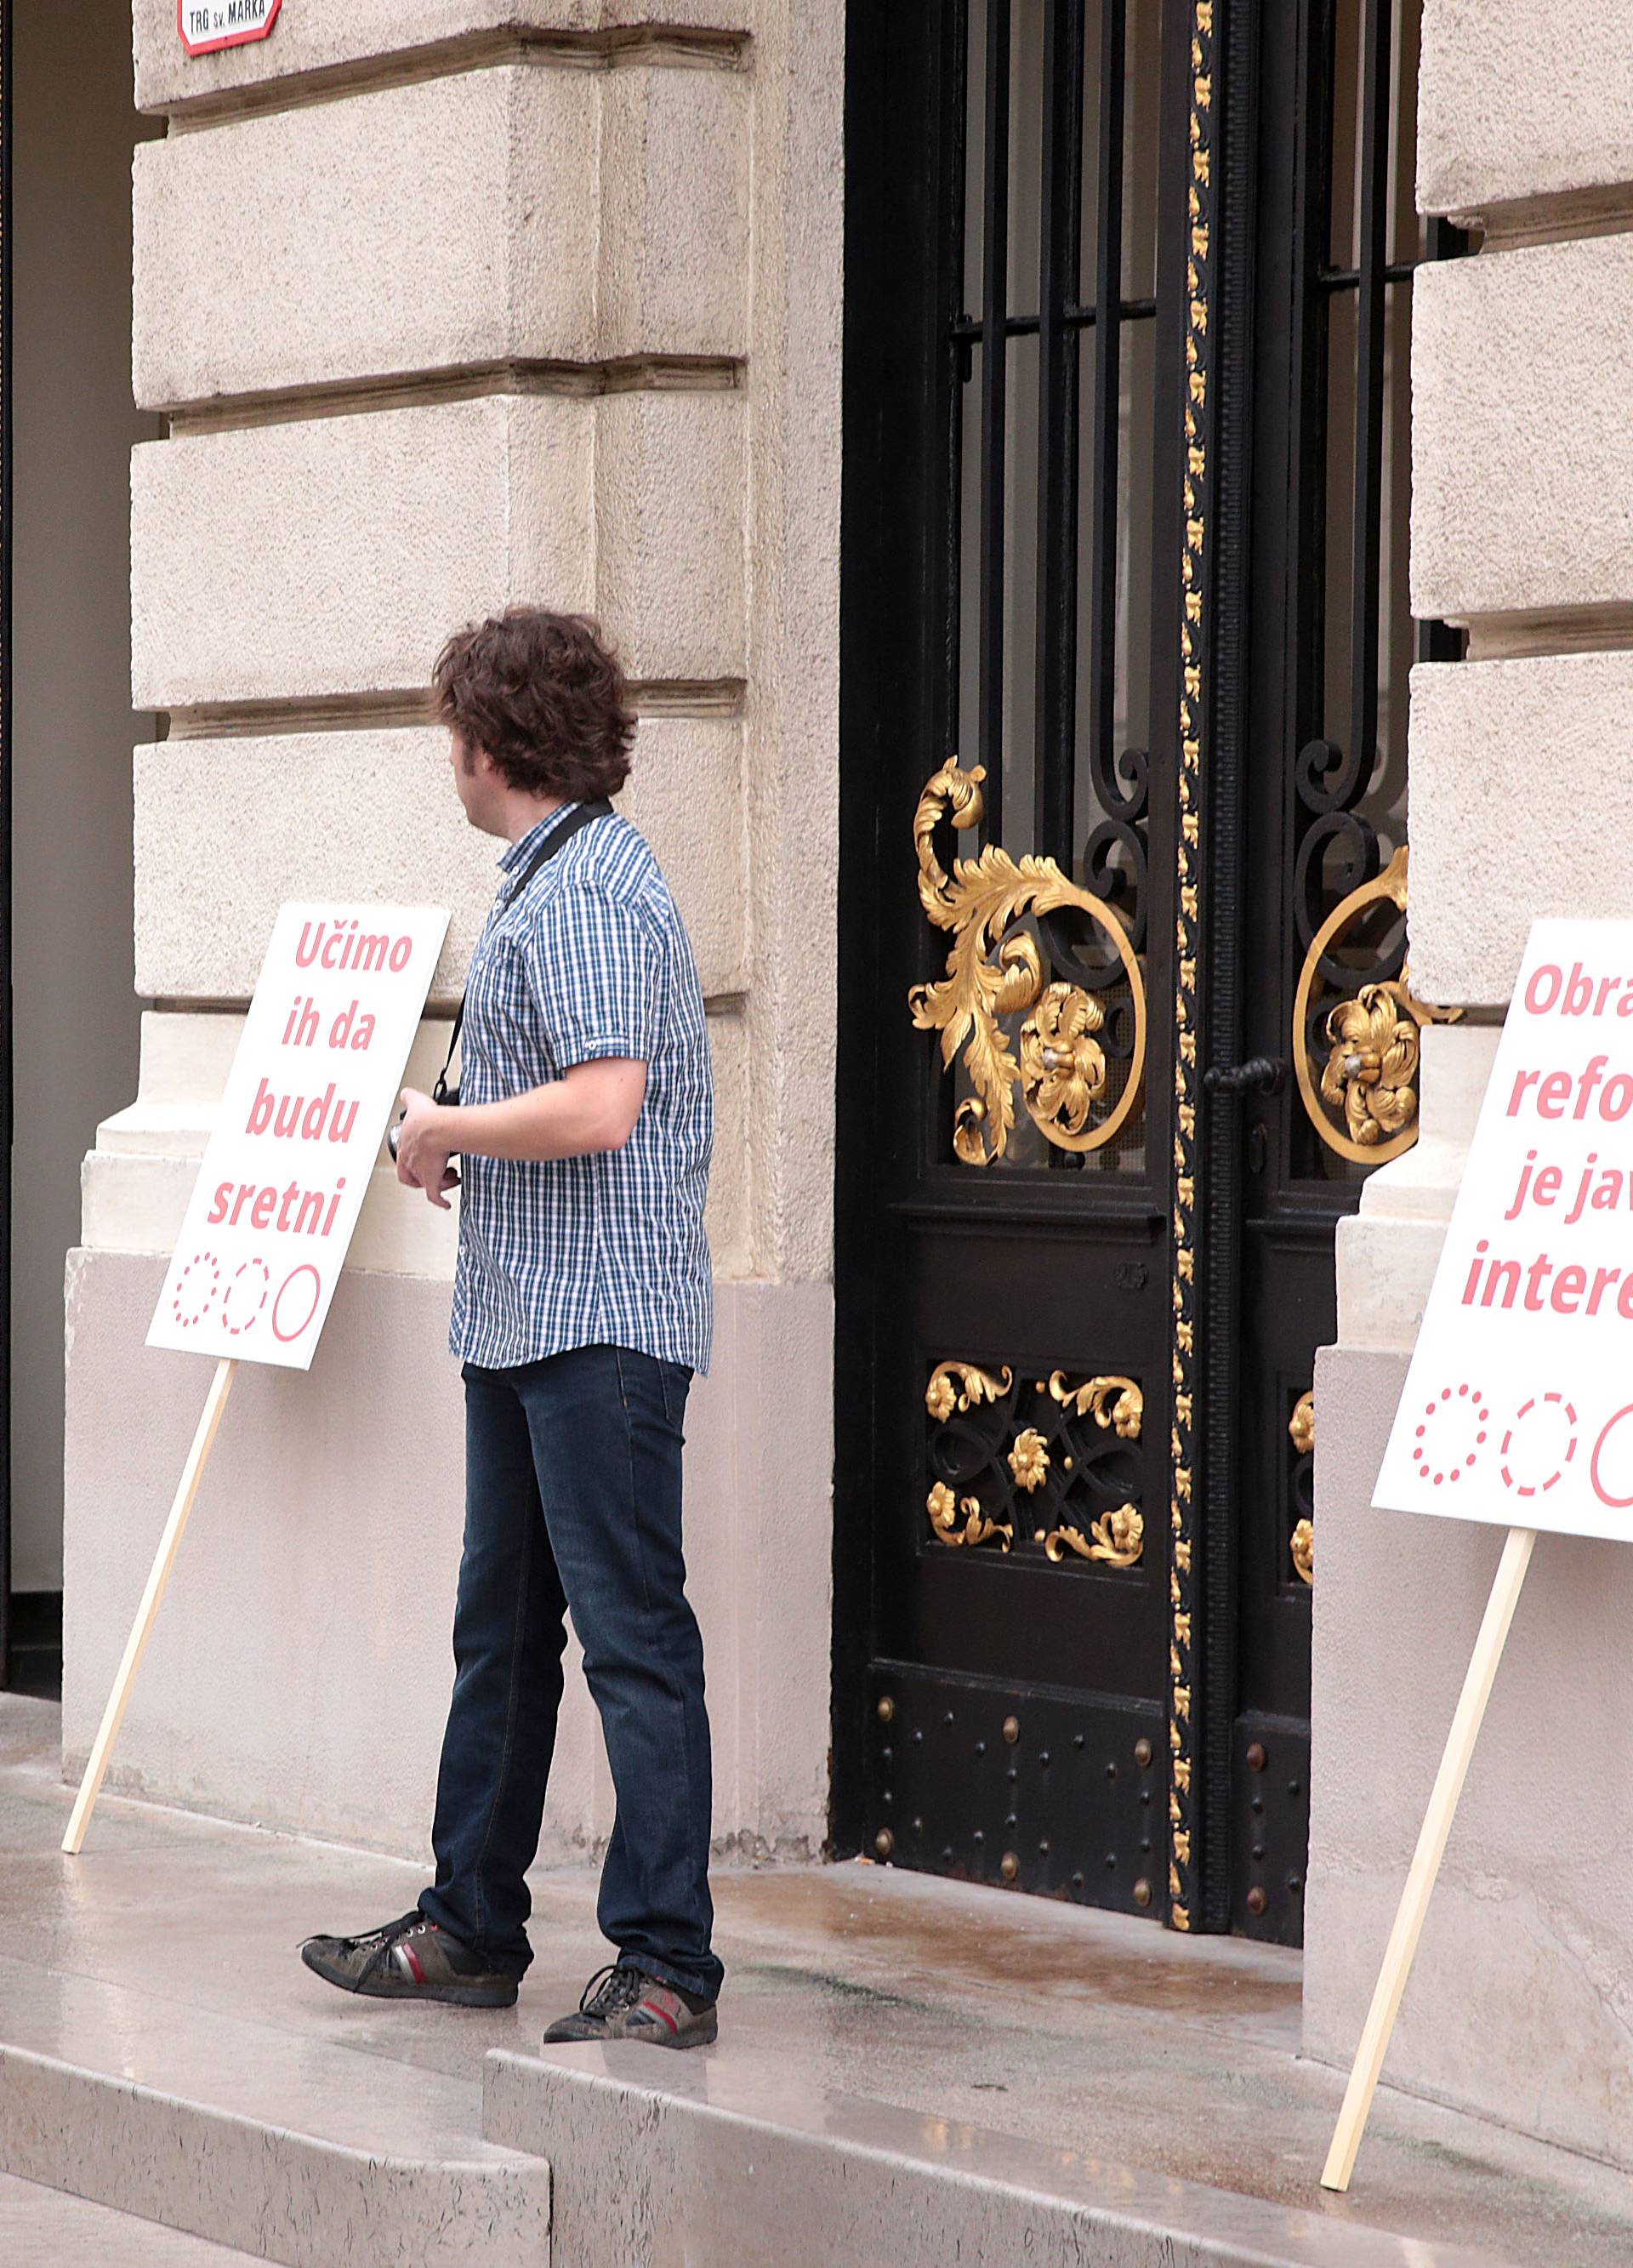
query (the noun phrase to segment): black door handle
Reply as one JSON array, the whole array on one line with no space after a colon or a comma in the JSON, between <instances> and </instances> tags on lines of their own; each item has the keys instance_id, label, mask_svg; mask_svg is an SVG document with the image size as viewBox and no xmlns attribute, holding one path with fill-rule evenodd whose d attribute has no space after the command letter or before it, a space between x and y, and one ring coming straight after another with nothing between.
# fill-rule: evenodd
<instances>
[{"instance_id":1,"label":"black door handle","mask_svg":"<svg viewBox=\"0 0 1633 2268\"><path fill-rule=\"evenodd\" d=\"M1289 1068L1285 1059L1257 1057L1232 1066L1213 1065L1203 1073L1203 1089L1211 1094L1239 1094L1255 1090L1274 1095L1284 1091Z\"/></svg>"}]
</instances>

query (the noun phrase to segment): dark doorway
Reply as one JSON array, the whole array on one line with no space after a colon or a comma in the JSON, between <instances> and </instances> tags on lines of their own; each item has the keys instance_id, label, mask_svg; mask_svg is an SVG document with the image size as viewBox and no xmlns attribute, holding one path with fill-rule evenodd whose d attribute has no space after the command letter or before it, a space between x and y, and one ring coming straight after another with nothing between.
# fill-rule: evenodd
<instances>
[{"instance_id":1,"label":"dark doorway","mask_svg":"<svg viewBox=\"0 0 1633 2268\"><path fill-rule=\"evenodd\" d=\"M1332 1334L1332 1234L1370 1163L1410 1141L1417 1009L1402 981L1405 605L1406 298L1420 245L1409 200L1416 1L949 0L924 10L853 7L849 55L835 1837L842 1850L1203 1926L1298 1940L1307 1815L1310 1385L1315 1346Z\"/></svg>"}]
</instances>

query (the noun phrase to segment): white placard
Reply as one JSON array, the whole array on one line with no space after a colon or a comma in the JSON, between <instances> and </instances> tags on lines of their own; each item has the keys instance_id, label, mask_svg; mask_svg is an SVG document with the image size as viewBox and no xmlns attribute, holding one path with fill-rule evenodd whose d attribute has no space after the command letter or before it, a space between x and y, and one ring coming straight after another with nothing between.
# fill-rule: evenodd
<instances>
[{"instance_id":1,"label":"white placard","mask_svg":"<svg viewBox=\"0 0 1633 2268\"><path fill-rule=\"evenodd\" d=\"M1545 920L1533 926L1375 1493L1378 1506L1615 1539L1633 1539L1633 921Z\"/></svg>"},{"instance_id":2,"label":"white placard","mask_svg":"<svg viewBox=\"0 0 1633 2268\"><path fill-rule=\"evenodd\" d=\"M268 37L280 11L282 0L178 0L178 30L188 55L200 55Z\"/></svg>"},{"instance_id":3,"label":"white placard","mask_svg":"<svg viewBox=\"0 0 1633 2268\"><path fill-rule=\"evenodd\" d=\"M309 1368L383 1140L449 921L445 909L286 903L279 913L219 1110L146 1344L294 1368Z\"/></svg>"}]
</instances>

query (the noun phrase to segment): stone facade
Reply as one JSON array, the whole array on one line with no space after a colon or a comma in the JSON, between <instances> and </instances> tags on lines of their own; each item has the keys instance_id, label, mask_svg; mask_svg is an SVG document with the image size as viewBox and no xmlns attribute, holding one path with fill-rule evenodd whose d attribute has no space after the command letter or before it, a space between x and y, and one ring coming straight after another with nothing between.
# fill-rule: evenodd
<instances>
[{"instance_id":1,"label":"stone facade","mask_svg":"<svg viewBox=\"0 0 1633 2268\"><path fill-rule=\"evenodd\" d=\"M628 807L654 843L693 932L707 996L720 1103L710 1223L719 1300L718 1359L693 1399L688 1545L709 1657L720 1843L749 1851L812 1851L826 1831L831 1474L831 1206L835 840L842 11L680 0L656 31L616 0L408 0L285 12L271 39L189 63L177 41L173 0L136 0L136 100L170 125L136 166L134 370L137 404L169 420L132 458L132 675L137 705L167 713L170 734L136 760L136 988L149 999L137 1097L104 1125L85 1169L83 1243L69 1258L65 1750L71 1769L86 1752L206 1383L202 1365L142 1349L147 1317L225 1072L270 912L284 896L332 892L450 904L454 918L411 1075L438 1063L467 953L493 889L493 847L467 829L423 705L431 659L450 627L518 599L593 608L618 642L641 717ZM173 1800L419 1854L451 1674L447 1629L461 1517L461 1395L445 1344L452 1228L378 1168L331 1329L311 1375L246 1374L125 1724L112 1778ZM610 1830L611 1800L592 1710L570 1686L546 1852L588 1852Z\"/></svg>"},{"instance_id":2,"label":"stone facade","mask_svg":"<svg viewBox=\"0 0 1633 2268\"><path fill-rule=\"evenodd\" d=\"M1621 230L1633 210L1633 92L1620 11L1589 0L1493 11L1466 0L1426 0L1417 189L1421 210L1490 225L1479 256L1421 272L1415 288L1413 611L1468 625L1474 659L1414 673L1410 718L1411 976L1423 996L1469 1012L1461 1025L1426 1034L1420 1142L1367 1182L1359 1215L1338 1233L1339 1342L1318 1368L1313 1769L1305 2006L1306 2051L1346 2065L1353 2052L1501 1545L1499 1531L1372 1511L1372 1486L1460 1173L1501 1017L1532 916L1629 911L1622 855L1633 846L1626 748L1633 656L1633 431L1627 412L1626 333L1633 316L1633 242ZM1390 2082L1480 2110L1503 2123L1633 2167L1633 1935L1622 1881L1633 1681L1622 1632L1626 1555L1608 1543L1544 1536L1533 1562L1386 2069Z\"/></svg>"}]
</instances>

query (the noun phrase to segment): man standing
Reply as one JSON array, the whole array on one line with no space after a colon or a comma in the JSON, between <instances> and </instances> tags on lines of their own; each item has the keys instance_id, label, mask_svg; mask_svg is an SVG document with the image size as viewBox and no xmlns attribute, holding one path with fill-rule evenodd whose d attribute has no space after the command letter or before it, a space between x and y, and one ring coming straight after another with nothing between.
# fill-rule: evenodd
<instances>
[{"instance_id":1,"label":"man standing","mask_svg":"<svg viewBox=\"0 0 1633 2268\"><path fill-rule=\"evenodd\" d=\"M565 1613L570 1612L601 1722L618 1802L597 1912L618 1961L586 1985L578 2012L551 2025L546 2041L635 2037L676 2048L714 2040L722 1966L711 1949L710 1751L701 1638L683 1588L681 1425L689 1383L709 1360L712 1286L702 1218L713 1124L710 1060L701 987L684 928L650 848L607 801L625 782L634 725L621 668L587 619L516 608L451 638L433 673L457 789L470 824L508 841L497 897L470 965L463 1019L460 1087L446 1102L406 1089L397 1149L398 1177L440 1206L460 1186L460 1242L451 1332L467 1395L467 1517L453 1632L456 1677L441 1758L433 1832L438 1878L412 1913L359 1937L309 1939L302 1958L331 1984L371 1996L509 2006L531 1958L526 1871L536 1852L563 1684Z\"/></svg>"}]
</instances>

